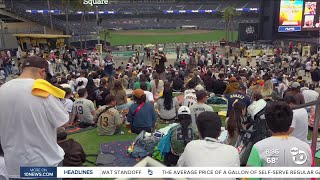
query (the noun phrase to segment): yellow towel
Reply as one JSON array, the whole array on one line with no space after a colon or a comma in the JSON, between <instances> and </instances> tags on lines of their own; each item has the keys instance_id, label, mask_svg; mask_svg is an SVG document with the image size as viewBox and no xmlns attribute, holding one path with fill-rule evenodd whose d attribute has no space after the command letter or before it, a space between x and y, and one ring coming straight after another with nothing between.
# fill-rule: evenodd
<instances>
[{"instance_id":1,"label":"yellow towel","mask_svg":"<svg viewBox=\"0 0 320 180\"><path fill-rule=\"evenodd\" d=\"M225 111L220 111L219 110L218 115L226 117L227 112Z\"/></svg>"},{"instance_id":2,"label":"yellow towel","mask_svg":"<svg viewBox=\"0 0 320 180\"><path fill-rule=\"evenodd\" d=\"M40 79L36 79L32 87L32 95L42 97L47 98L50 94L58 98L63 99L65 96L65 91L62 90L52 85L48 82L46 80Z\"/></svg>"}]
</instances>

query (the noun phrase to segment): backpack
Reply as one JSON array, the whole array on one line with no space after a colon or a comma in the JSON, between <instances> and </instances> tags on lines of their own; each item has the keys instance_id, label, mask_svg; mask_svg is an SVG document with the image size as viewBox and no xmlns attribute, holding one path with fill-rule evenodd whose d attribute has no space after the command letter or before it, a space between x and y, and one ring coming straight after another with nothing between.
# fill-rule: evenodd
<instances>
[{"instance_id":1,"label":"backpack","mask_svg":"<svg viewBox=\"0 0 320 180\"><path fill-rule=\"evenodd\" d=\"M142 131L136 138L133 143L131 147L129 147L128 152L129 153L131 157L138 158L143 158L152 154L155 148L159 141L159 138L154 137L156 136L145 137L145 131Z\"/></svg>"}]
</instances>

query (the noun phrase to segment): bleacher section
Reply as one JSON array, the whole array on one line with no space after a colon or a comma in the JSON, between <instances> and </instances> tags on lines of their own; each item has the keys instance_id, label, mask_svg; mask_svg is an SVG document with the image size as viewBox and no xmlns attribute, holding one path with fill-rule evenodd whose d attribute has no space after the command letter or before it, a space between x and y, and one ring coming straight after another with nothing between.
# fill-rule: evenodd
<instances>
[{"instance_id":1,"label":"bleacher section","mask_svg":"<svg viewBox=\"0 0 320 180\"><path fill-rule=\"evenodd\" d=\"M215 1L200 1L197 3L182 3L160 4L153 4L149 3L141 4L116 4L102 5L98 6L98 11L114 11L114 14L101 14L100 16L102 19L101 28L116 29L126 29L175 28L187 25L197 26L201 29L225 29L225 23L220 13L227 7L231 5L240 11L246 8L260 8L260 4L255 0L217 0ZM30 3L35 1L25 0L5 0L7 6L7 10L38 23L50 27L50 18L48 13L41 11L36 11L31 13L27 10L48 10L47 1L36 1L38 3ZM51 15L53 27L62 30L66 30L65 11L65 7L63 7L60 0L51 0L51 10L59 10ZM91 14L86 15L85 25L82 28L82 33L88 34L95 32L98 27L95 16L96 8L92 7L86 10L87 13L92 12ZM81 11L79 15L79 10L72 8L73 6L69 10L69 28L74 35L79 34L80 30ZM246 15L235 18L233 25L234 29L238 27L238 23L245 22L258 22L258 15L250 16ZM214 12L198 13L190 13L180 14L180 12L185 10L215 10ZM172 13L164 13L165 10L176 11ZM244 12L244 14L249 13L259 13L257 12Z\"/></svg>"}]
</instances>

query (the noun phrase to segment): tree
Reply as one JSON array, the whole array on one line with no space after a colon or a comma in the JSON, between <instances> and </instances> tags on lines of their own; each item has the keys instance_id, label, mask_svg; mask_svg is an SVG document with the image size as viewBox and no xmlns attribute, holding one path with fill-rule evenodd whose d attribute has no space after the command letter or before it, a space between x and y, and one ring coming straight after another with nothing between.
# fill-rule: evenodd
<instances>
[{"instance_id":1,"label":"tree","mask_svg":"<svg viewBox=\"0 0 320 180\"><path fill-rule=\"evenodd\" d=\"M70 4L70 0L62 0L62 5L65 9L64 8L65 13L66 23L66 35L69 35L70 34L69 23L69 16ZM68 46L70 46L70 39L68 42Z\"/></svg>"},{"instance_id":2,"label":"tree","mask_svg":"<svg viewBox=\"0 0 320 180\"><path fill-rule=\"evenodd\" d=\"M101 38L104 42L104 47L108 46L107 45L107 41L111 39L111 32L108 30L103 30L100 34Z\"/></svg>"},{"instance_id":3,"label":"tree","mask_svg":"<svg viewBox=\"0 0 320 180\"><path fill-rule=\"evenodd\" d=\"M226 8L225 8L223 12L223 18L225 21L226 28L225 26L226 34L226 40L229 41L230 41L230 32L231 34L231 40L235 40L233 38L233 22L235 17L238 16L239 16L239 14L234 7L230 7L230 6Z\"/></svg>"},{"instance_id":4,"label":"tree","mask_svg":"<svg viewBox=\"0 0 320 180\"><path fill-rule=\"evenodd\" d=\"M90 11L92 8L93 7L89 6L83 4L83 0L74 0L75 2L75 6L74 4L75 9L82 12L81 16L80 29L79 36L80 34L80 47L82 51L83 48L83 26L85 22L85 16L86 12ZM85 49L86 47L86 39L88 38L85 38ZM86 28L87 30L87 27Z\"/></svg>"}]
</instances>

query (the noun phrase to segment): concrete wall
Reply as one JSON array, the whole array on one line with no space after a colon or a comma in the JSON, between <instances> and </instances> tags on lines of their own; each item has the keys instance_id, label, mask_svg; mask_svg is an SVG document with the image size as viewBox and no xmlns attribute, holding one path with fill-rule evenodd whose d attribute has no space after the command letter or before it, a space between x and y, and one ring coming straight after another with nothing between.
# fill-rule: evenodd
<instances>
[{"instance_id":1,"label":"concrete wall","mask_svg":"<svg viewBox=\"0 0 320 180\"><path fill-rule=\"evenodd\" d=\"M48 27L42 26L36 23L18 22L16 23L4 23L4 31L15 34L17 33L34 34L63 34L63 32L58 30L52 30Z\"/></svg>"}]
</instances>

